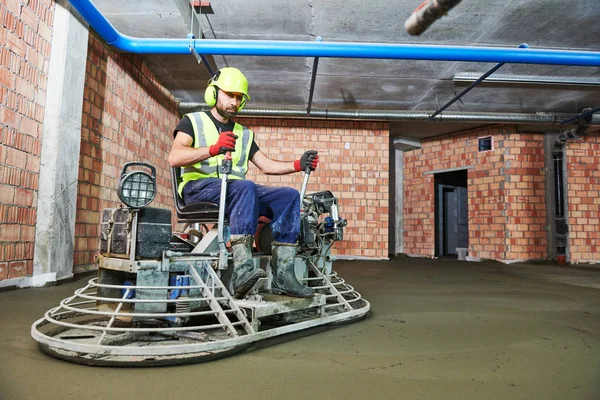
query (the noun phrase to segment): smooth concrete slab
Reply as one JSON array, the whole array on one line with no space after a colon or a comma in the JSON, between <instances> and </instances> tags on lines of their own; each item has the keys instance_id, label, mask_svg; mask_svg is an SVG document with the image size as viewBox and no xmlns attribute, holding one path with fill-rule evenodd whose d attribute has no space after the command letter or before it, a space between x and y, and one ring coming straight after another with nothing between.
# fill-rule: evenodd
<instances>
[{"instance_id":1,"label":"smooth concrete slab","mask_svg":"<svg viewBox=\"0 0 600 400\"><path fill-rule=\"evenodd\" d=\"M600 397L600 268L561 267L549 265L482 263L401 258L390 261L337 261L333 267L371 303L371 316L359 322L326 330L320 329L265 344L236 356L206 363L175 367L119 369L81 366L54 359L41 352L28 333L31 323L87 282L89 276L61 286L0 292L0 391L2 400L27 399L170 399L181 398L340 399L519 400L594 400Z\"/></svg>"}]
</instances>

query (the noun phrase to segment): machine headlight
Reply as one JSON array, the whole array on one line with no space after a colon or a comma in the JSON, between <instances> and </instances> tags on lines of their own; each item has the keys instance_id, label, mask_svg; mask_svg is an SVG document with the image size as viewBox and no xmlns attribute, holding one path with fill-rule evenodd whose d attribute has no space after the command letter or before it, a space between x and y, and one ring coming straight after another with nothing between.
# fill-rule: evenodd
<instances>
[{"instance_id":1,"label":"machine headlight","mask_svg":"<svg viewBox=\"0 0 600 400\"><path fill-rule=\"evenodd\" d=\"M146 163L130 162L124 165L118 189L118 195L121 201L131 208L140 208L146 206L152 202L156 194L156 172L154 167ZM151 171L151 174L139 169L136 169L129 172L127 170L134 166L139 166L147 168Z\"/></svg>"}]
</instances>

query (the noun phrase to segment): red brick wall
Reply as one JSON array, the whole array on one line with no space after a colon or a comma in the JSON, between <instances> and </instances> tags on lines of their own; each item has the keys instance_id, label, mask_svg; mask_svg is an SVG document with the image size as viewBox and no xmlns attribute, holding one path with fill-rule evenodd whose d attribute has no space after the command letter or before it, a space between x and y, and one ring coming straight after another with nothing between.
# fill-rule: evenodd
<instances>
[{"instance_id":1,"label":"red brick wall","mask_svg":"<svg viewBox=\"0 0 600 400\"><path fill-rule=\"evenodd\" d=\"M54 4L51 0L23 2L19 0L5 0L0 3L0 280L22 277L32 274L38 183L40 162L42 127L43 122L54 10Z\"/></svg>"},{"instance_id":2,"label":"red brick wall","mask_svg":"<svg viewBox=\"0 0 600 400\"><path fill-rule=\"evenodd\" d=\"M468 148L463 149L472 160L473 170L468 171L469 241L469 255L489 259L505 260L507 251L506 234L508 219L507 189L508 173L506 169L507 150L504 146L508 138L498 132L498 128L468 133L467 138ZM491 151L478 152L478 139L483 136L492 136L493 147Z\"/></svg>"},{"instance_id":3,"label":"red brick wall","mask_svg":"<svg viewBox=\"0 0 600 400\"><path fill-rule=\"evenodd\" d=\"M431 257L435 256L434 174L422 175L426 172L470 166L468 173L469 241L469 252L470 256L506 261L545 258L546 252L543 135L518 134L513 127L495 127L489 129L475 130L444 137L423 141L422 148L405 154L404 205L405 237L405 253L412 255ZM493 150L478 153L478 137L492 136Z\"/></svg>"},{"instance_id":4,"label":"red brick wall","mask_svg":"<svg viewBox=\"0 0 600 400\"><path fill-rule=\"evenodd\" d=\"M506 177L504 185L506 196L506 238L507 247L505 259L512 261L516 260L543 259L547 257L545 185L545 173L543 139L543 134L512 134L504 136L503 142Z\"/></svg>"},{"instance_id":5,"label":"red brick wall","mask_svg":"<svg viewBox=\"0 0 600 400\"><path fill-rule=\"evenodd\" d=\"M170 173L167 157L172 143L172 132L179 119L175 99L160 85L138 55L115 53L94 35L90 34L89 38L83 108L81 145L75 238L74 273L96 267L95 258L99 250L99 226L102 209L121 205L116 190L124 162L133 161L147 162L156 168L158 192L151 206L173 208Z\"/></svg>"},{"instance_id":6,"label":"red brick wall","mask_svg":"<svg viewBox=\"0 0 600 400\"><path fill-rule=\"evenodd\" d=\"M431 165L431 160L428 160L426 154L431 152L435 153L439 152L440 143L428 142L420 149L405 153L404 163L404 252L409 255L433 257L435 253L435 239L434 232L435 228L434 213L434 175L423 175L424 172L434 169Z\"/></svg>"},{"instance_id":7,"label":"red brick wall","mask_svg":"<svg viewBox=\"0 0 600 400\"><path fill-rule=\"evenodd\" d=\"M314 149L319 151L320 167L310 176L307 193L330 189L338 199L340 207L340 216L348 220L344 240L334 245L333 253L340 255L388 258L389 180L389 127L387 123L290 119L279 119L239 118L238 122L246 125L255 132L257 144L266 155L275 160L292 161L299 158L305 150ZM251 166L248 177L258 183L275 186L289 186L301 189L303 178L301 173L281 176L265 176L256 167Z\"/></svg>"},{"instance_id":8,"label":"red brick wall","mask_svg":"<svg viewBox=\"0 0 600 400\"><path fill-rule=\"evenodd\" d=\"M589 262L600 263L600 138L597 134L585 137L581 142L568 142L566 146L568 193L567 192L569 235L569 254L571 263Z\"/></svg>"}]
</instances>

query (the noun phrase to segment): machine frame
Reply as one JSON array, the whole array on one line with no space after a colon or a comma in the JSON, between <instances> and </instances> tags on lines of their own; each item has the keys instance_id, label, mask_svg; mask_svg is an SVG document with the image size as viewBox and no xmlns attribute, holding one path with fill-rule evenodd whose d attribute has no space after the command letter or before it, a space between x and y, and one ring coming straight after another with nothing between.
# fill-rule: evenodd
<instances>
[{"instance_id":1,"label":"machine frame","mask_svg":"<svg viewBox=\"0 0 600 400\"><path fill-rule=\"evenodd\" d=\"M179 364L204 361L233 354L245 350L260 341L321 326L342 324L364 318L370 310L370 303L333 271L331 249L334 242L342 239L346 221L338 217L337 199L328 191L305 196L308 172L301 191L302 207L302 230L299 250L295 260L295 269L297 278L316 291L313 298L294 298L270 293L272 277L270 253L253 252L254 265L265 270L268 277L259 280L244 299L234 299L226 286L233 267L231 255L226 245L229 236L224 217L224 207L220 209L219 223L195 241L190 241L181 235L173 235L172 248L162 252L159 259L145 259L136 255L137 234L141 207L127 209L131 214L127 224L127 254L100 254L98 277L91 279L70 297L63 300L32 325L31 334L43 351L55 357L80 364L108 366L146 366ZM268 229L262 229L263 235L268 235Z\"/></svg>"}]
</instances>

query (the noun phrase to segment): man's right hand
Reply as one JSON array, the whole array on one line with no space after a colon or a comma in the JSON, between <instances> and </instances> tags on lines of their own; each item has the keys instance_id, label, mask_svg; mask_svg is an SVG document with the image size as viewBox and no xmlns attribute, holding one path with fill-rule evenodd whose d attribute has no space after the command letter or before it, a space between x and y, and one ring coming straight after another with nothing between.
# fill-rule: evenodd
<instances>
[{"instance_id":1,"label":"man's right hand","mask_svg":"<svg viewBox=\"0 0 600 400\"><path fill-rule=\"evenodd\" d=\"M312 171L316 169L319 161L318 152L315 150L308 150L302 155L301 159L295 161L294 167L297 172L304 171L308 168Z\"/></svg>"},{"instance_id":2,"label":"man's right hand","mask_svg":"<svg viewBox=\"0 0 600 400\"><path fill-rule=\"evenodd\" d=\"M219 154L224 154L229 151L233 152L235 149L236 139L239 137L230 131L226 131L221 133L216 143L209 147L209 152L211 156L215 156Z\"/></svg>"}]
</instances>

